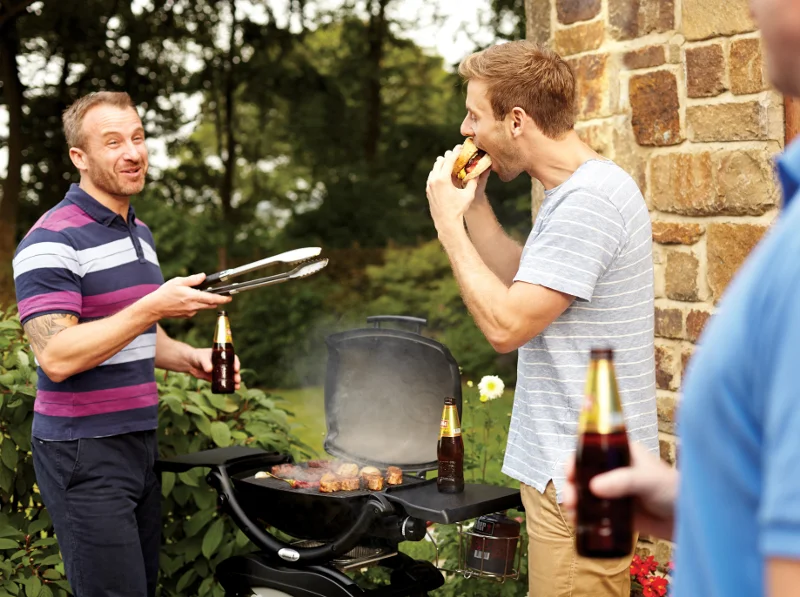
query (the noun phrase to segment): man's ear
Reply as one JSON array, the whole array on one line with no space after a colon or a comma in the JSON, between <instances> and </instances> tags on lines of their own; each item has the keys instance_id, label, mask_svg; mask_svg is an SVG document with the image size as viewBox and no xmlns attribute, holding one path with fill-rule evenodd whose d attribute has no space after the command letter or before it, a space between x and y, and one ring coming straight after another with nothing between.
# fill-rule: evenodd
<instances>
[{"instance_id":1,"label":"man's ear","mask_svg":"<svg viewBox=\"0 0 800 597\"><path fill-rule=\"evenodd\" d=\"M69 155L72 162L75 167L80 171L88 169L85 151L75 147L71 147L69 150Z\"/></svg>"},{"instance_id":2,"label":"man's ear","mask_svg":"<svg viewBox=\"0 0 800 597\"><path fill-rule=\"evenodd\" d=\"M522 135L526 127L532 124L525 110L519 107L514 107L508 114L509 123L511 127L510 131L513 138L516 138Z\"/></svg>"}]
</instances>

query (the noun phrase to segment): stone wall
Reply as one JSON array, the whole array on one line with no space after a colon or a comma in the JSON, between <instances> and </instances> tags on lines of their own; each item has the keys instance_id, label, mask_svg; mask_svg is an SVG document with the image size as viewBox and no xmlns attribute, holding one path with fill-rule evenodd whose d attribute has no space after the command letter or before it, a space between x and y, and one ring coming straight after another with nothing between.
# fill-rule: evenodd
<instances>
[{"instance_id":1,"label":"stone wall","mask_svg":"<svg viewBox=\"0 0 800 597\"><path fill-rule=\"evenodd\" d=\"M775 217L780 199L770 160L783 148L784 130L783 99L765 82L759 36L749 14L746 0L527 0L527 38L547 43L567 59L578 77L578 133L599 153L614 160L635 177L646 197L653 224L656 295L655 322L658 408L662 458L674 464L677 454L674 419L683 372L700 333L735 271ZM669 560L671 544L642 539L640 550L654 553L662 564Z\"/></svg>"}]
</instances>

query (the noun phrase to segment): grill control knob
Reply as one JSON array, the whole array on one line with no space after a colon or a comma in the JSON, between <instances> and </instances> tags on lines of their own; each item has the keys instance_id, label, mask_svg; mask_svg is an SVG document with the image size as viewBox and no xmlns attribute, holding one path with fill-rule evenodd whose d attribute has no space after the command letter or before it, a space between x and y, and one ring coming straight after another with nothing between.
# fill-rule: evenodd
<instances>
[{"instance_id":1,"label":"grill control knob","mask_svg":"<svg viewBox=\"0 0 800 597\"><path fill-rule=\"evenodd\" d=\"M424 522L418 519L410 517L406 517L403 521L401 527L401 532L402 536L411 541L418 541L424 538L426 534L426 526Z\"/></svg>"}]
</instances>

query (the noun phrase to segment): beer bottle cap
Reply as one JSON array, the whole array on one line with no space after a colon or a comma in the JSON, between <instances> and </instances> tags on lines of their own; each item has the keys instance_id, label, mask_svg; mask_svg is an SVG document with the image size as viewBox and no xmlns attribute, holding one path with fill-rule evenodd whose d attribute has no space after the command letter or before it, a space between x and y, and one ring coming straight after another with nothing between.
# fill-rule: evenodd
<instances>
[{"instance_id":1,"label":"beer bottle cap","mask_svg":"<svg viewBox=\"0 0 800 597\"><path fill-rule=\"evenodd\" d=\"M591 359L602 359L613 360L613 351L611 348L603 347L591 348Z\"/></svg>"},{"instance_id":2,"label":"beer bottle cap","mask_svg":"<svg viewBox=\"0 0 800 597\"><path fill-rule=\"evenodd\" d=\"M218 317L225 316L227 316L227 312L224 310L219 310L218 313Z\"/></svg>"}]
</instances>

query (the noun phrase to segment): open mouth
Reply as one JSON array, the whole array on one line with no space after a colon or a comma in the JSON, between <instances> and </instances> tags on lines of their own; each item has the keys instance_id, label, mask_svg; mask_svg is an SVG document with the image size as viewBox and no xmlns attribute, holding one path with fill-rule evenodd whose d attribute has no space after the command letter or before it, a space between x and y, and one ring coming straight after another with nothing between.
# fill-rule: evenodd
<instances>
[{"instance_id":1,"label":"open mouth","mask_svg":"<svg viewBox=\"0 0 800 597\"><path fill-rule=\"evenodd\" d=\"M138 167L134 168L130 168L119 171L123 174L131 177L135 177L139 175L142 171L142 167Z\"/></svg>"}]
</instances>

